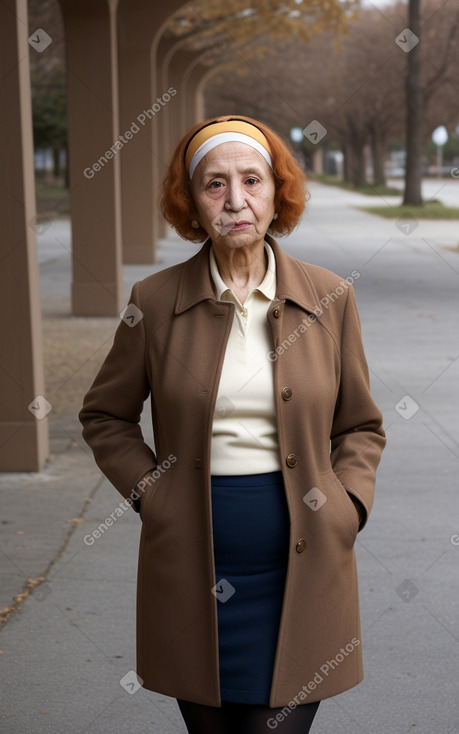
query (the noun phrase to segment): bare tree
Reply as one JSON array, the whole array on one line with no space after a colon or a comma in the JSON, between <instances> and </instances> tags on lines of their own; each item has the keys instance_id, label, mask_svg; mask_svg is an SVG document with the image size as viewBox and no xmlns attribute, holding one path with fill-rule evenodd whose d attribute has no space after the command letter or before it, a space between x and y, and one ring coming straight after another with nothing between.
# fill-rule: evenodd
<instances>
[{"instance_id":1,"label":"bare tree","mask_svg":"<svg viewBox=\"0 0 459 734\"><path fill-rule=\"evenodd\" d=\"M421 58L420 54L421 28L420 8L421 0L409 0L409 8L408 29L419 41L407 54L406 89L406 166L404 200L404 205L422 205L421 184L422 180L423 126L423 117L424 103L421 82Z\"/></svg>"}]
</instances>

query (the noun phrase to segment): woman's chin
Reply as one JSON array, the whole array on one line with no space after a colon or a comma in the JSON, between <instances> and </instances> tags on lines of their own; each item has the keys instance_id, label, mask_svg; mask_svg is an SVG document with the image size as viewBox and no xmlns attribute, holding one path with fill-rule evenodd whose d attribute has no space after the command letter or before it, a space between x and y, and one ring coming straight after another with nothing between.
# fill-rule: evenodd
<instances>
[{"instance_id":1,"label":"woman's chin","mask_svg":"<svg viewBox=\"0 0 459 734\"><path fill-rule=\"evenodd\" d=\"M223 236L217 236L213 242L232 248L238 248L238 247L255 245L264 241L264 237L255 231L254 227L252 226L245 229L237 230L233 229Z\"/></svg>"}]
</instances>

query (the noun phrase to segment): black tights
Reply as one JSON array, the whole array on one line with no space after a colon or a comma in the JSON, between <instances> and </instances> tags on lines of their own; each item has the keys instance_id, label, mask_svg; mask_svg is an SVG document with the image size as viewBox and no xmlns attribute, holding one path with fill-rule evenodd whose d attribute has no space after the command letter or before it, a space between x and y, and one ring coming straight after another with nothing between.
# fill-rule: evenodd
<instances>
[{"instance_id":1,"label":"black tights","mask_svg":"<svg viewBox=\"0 0 459 734\"><path fill-rule=\"evenodd\" d=\"M259 705L222 702L222 707L213 707L194 703L178 699L177 702L186 725L189 734L266 734L277 729L279 734L308 734L320 702L299 705L294 708L270 708L264 705Z\"/></svg>"}]
</instances>

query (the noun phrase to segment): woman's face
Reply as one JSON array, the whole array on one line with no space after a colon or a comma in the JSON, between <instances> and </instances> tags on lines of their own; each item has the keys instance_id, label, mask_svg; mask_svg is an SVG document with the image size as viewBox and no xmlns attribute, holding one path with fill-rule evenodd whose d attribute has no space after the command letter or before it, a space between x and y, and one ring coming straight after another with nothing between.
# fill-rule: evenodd
<instances>
[{"instance_id":1,"label":"woman's face","mask_svg":"<svg viewBox=\"0 0 459 734\"><path fill-rule=\"evenodd\" d=\"M261 154L249 145L238 142L227 142L219 145L208 152L196 167L192 180L191 186L200 224L208 234L214 244L221 244L234 249L262 242L274 216L275 211L274 206L275 184L272 170Z\"/></svg>"}]
</instances>

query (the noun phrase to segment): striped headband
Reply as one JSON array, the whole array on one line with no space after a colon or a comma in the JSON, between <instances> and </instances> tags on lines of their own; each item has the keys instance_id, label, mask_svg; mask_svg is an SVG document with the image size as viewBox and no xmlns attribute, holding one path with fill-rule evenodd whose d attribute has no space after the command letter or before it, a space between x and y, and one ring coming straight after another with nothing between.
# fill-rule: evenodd
<instances>
[{"instance_id":1,"label":"striped headband","mask_svg":"<svg viewBox=\"0 0 459 734\"><path fill-rule=\"evenodd\" d=\"M231 121L212 123L199 130L190 141L185 156L185 163L191 179L198 164L207 153L215 147L226 142L241 142L249 145L256 150L264 157L268 164L272 168L271 152L267 138L258 128L250 123L239 120L231 120Z\"/></svg>"}]
</instances>

